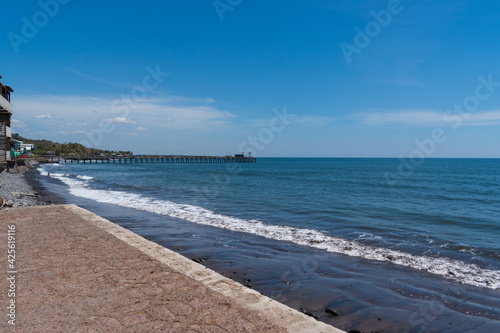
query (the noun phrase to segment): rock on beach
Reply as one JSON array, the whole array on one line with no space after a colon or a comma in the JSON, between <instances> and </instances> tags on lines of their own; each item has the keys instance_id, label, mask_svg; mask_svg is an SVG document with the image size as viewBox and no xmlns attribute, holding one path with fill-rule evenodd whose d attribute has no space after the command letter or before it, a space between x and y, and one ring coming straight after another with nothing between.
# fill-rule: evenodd
<instances>
[{"instance_id":1,"label":"rock on beach","mask_svg":"<svg viewBox=\"0 0 500 333\"><path fill-rule=\"evenodd\" d=\"M53 199L49 201L44 195L40 195L39 190L35 190L33 187L37 173L36 169L32 169L25 173L11 173L4 171L0 173L0 195L4 201L4 205L2 209L5 209L11 207L19 207L30 206L45 205L53 203Z\"/></svg>"}]
</instances>

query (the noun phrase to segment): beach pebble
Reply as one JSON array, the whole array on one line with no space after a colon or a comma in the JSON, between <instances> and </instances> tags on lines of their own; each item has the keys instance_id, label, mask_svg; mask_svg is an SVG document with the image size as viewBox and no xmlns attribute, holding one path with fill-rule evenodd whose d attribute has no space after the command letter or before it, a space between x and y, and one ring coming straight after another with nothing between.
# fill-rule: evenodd
<instances>
[{"instance_id":1,"label":"beach pebble","mask_svg":"<svg viewBox=\"0 0 500 333\"><path fill-rule=\"evenodd\" d=\"M9 173L5 172L0 172L0 196L5 199L5 207L18 207L39 205L44 203L39 193L35 191L27 180L28 173L24 174Z\"/></svg>"},{"instance_id":2,"label":"beach pebble","mask_svg":"<svg viewBox=\"0 0 500 333\"><path fill-rule=\"evenodd\" d=\"M316 315L309 311L302 308L299 308L300 311L306 315L312 317L317 320L319 319Z\"/></svg>"},{"instance_id":3,"label":"beach pebble","mask_svg":"<svg viewBox=\"0 0 500 333\"><path fill-rule=\"evenodd\" d=\"M252 280L248 279L245 279L247 278L243 279L244 285L249 288L253 288L253 285L249 282Z\"/></svg>"},{"instance_id":4,"label":"beach pebble","mask_svg":"<svg viewBox=\"0 0 500 333\"><path fill-rule=\"evenodd\" d=\"M326 313L331 316L333 317L337 317L341 315L340 314L337 310L328 308L328 309L325 310L325 314Z\"/></svg>"},{"instance_id":5,"label":"beach pebble","mask_svg":"<svg viewBox=\"0 0 500 333\"><path fill-rule=\"evenodd\" d=\"M203 257L199 258L197 258L191 259L194 261L198 263L201 263L208 259L209 258Z\"/></svg>"}]
</instances>

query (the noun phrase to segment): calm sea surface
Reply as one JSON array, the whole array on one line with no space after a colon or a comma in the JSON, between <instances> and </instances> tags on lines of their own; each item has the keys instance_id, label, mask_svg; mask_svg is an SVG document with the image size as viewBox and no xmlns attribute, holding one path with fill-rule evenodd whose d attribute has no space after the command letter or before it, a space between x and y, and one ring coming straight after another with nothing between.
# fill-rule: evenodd
<instances>
[{"instance_id":1,"label":"calm sea surface","mask_svg":"<svg viewBox=\"0 0 500 333\"><path fill-rule=\"evenodd\" d=\"M73 164L46 165L41 168L41 178L47 184L69 194L68 202L75 198L99 205L128 209L138 216L134 223L139 229L142 217L156 220L148 229L148 235L156 236L155 241L162 242L162 228L168 229L170 221L184 221L203 230L221 230L227 243L248 238L264 247L287 246L287 251L307 258L307 251L337 257L366 263L366 271L379 269L388 274L414 274L453 287L464 288L481 298L483 293L486 301L475 301L480 309L474 318L480 318L473 328L499 324L500 270L500 159L430 159L411 169L403 167L398 159L313 159L259 158L256 164ZM416 318L406 320L405 331L428 331L432 321L423 319L419 326ZM393 285L379 288L397 288ZM438 300L439 292L433 291ZM442 296L440 302L447 305Z\"/></svg>"}]
</instances>

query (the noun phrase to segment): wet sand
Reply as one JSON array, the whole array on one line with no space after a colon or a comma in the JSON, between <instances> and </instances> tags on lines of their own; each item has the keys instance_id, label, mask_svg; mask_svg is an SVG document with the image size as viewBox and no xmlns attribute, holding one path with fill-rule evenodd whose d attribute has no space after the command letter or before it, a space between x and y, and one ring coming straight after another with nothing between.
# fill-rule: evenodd
<instances>
[{"instance_id":1,"label":"wet sand","mask_svg":"<svg viewBox=\"0 0 500 333\"><path fill-rule=\"evenodd\" d=\"M33 169L31 169L24 174L24 178L27 183L32 187L33 191L39 194L39 204L45 205L56 204L64 204L65 202L64 198L55 194L42 185L40 181L40 177L39 172L37 169L39 167L39 163L33 163Z\"/></svg>"},{"instance_id":2,"label":"wet sand","mask_svg":"<svg viewBox=\"0 0 500 333\"><path fill-rule=\"evenodd\" d=\"M136 218L132 215L127 218L114 219L115 222L160 244L172 249L193 260L202 260L202 264L243 284L249 284L258 291L293 308L307 310L326 323L345 330L357 329L368 332L465 332L470 330L478 332L490 332L500 328L500 307L499 292L462 285L421 272L398 266L323 252L282 242L278 243L246 234L215 230L197 225L181 227L173 221L169 221L171 228L155 222L138 225ZM336 310L340 316L334 317L326 313L326 309Z\"/></svg>"}]
</instances>

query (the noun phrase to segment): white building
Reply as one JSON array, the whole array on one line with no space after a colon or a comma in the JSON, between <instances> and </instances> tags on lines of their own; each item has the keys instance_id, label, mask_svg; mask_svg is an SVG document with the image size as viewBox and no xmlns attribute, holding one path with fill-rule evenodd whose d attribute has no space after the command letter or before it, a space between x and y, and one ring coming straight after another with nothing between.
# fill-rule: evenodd
<instances>
[{"instance_id":1,"label":"white building","mask_svg":"<svg viewBox=\"0 0 500 333\"><path fill-rule=\"evenodd\" d=\"M20 146L20 150L21 154L25 154L31 157L33 153L35 150L35 145L33 144L26 144L22 143Z\"/></svg>"}]
</instances>

